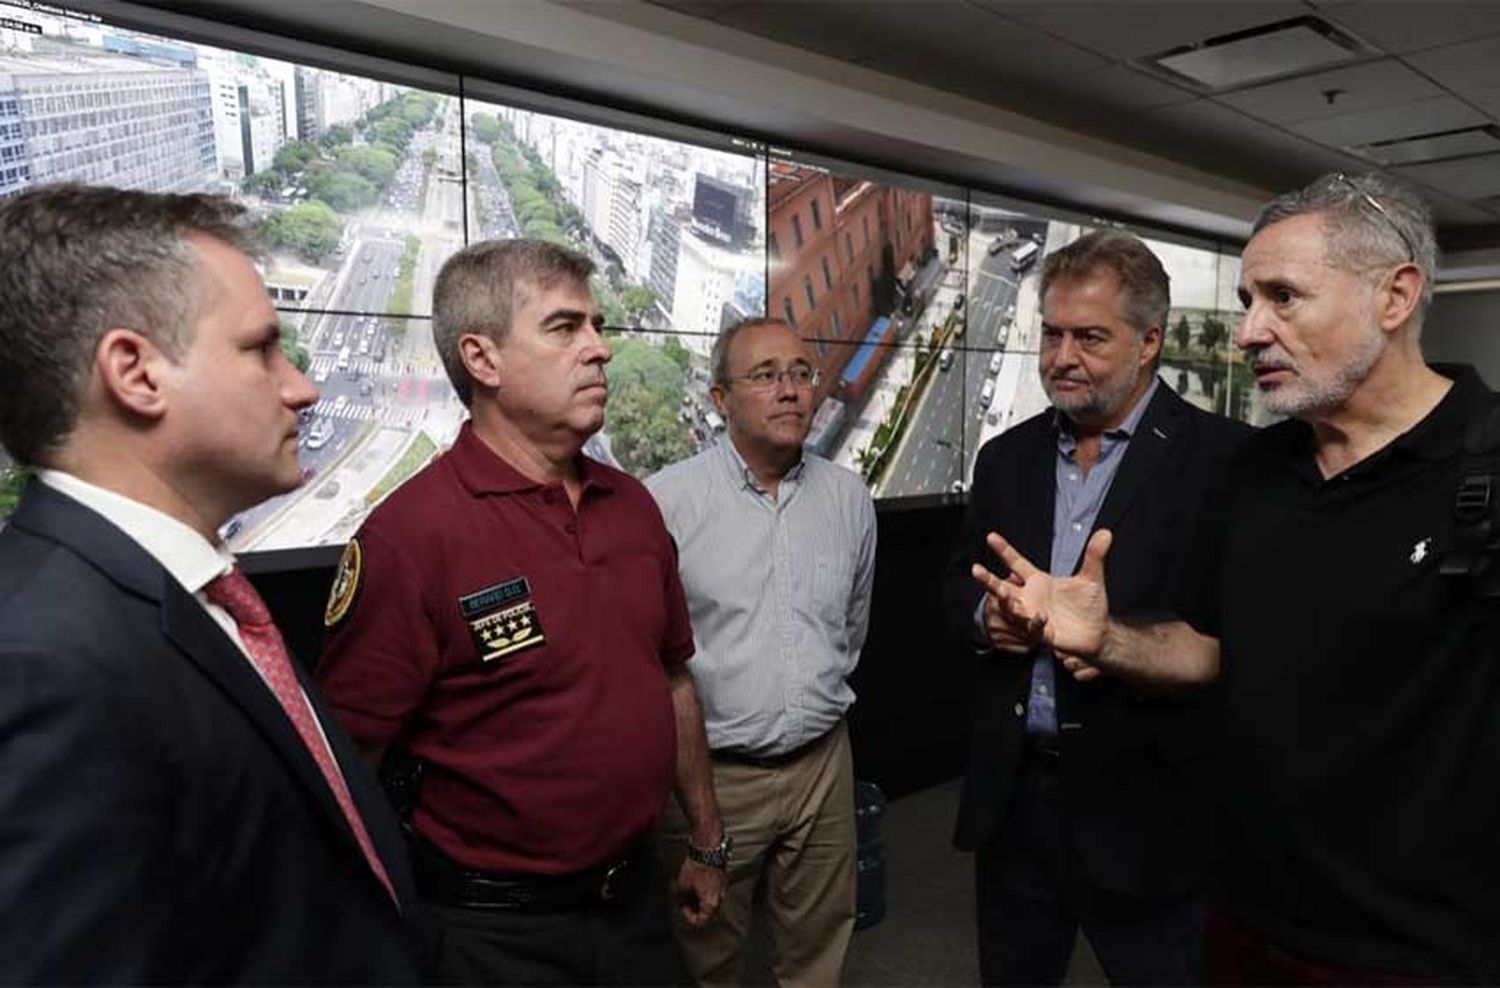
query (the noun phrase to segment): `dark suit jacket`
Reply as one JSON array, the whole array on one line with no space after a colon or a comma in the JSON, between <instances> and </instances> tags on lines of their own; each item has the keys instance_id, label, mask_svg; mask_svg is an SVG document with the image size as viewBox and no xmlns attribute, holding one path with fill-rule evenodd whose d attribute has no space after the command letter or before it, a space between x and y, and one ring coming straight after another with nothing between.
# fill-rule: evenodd
<instances>
[{"instance_id":1,"label":"dark suit jacket","mask_svg":"<svg viewBox=\"0 0 1500 988\"><path fill-rule=\"evenodd\" d=\"M1201 835L1200 812L1185 769L1193 755L1191 698L1148 696L1109 676L1080 684L1058 667L1056 700L1062 753L1060 798L1073 841L1096 885L1134 895L1166 895L1193 888L1198 878ZM1170 611L1207 486L1248 429L1230 420L1200 412L1162 384L1146 409L1096 519L1096 528L1111 528L1115 538L1106 561L1106 583L1114 616L1145 615ZM944 592L949 621L967 642L975 640L973 615L983 593L968 571L976 560L1002 575L1007 571L983 542L987 531L997 531L1031 561L1044 569L1050 562L1055 497L1056 435L1050 410L988 441L978 454L963 535L945 576ZM955 839L960 848L974 850L996 834L1003 822L1015 782L1023 742L1032 658L994 652L981 656L976 721Z\"/></svg>"},{"instance_id":2,"label":"dark suit jacket","mask_svg":"<svg viewBox=\"0 0 1500 988\"><path fill-rule=\"evenodd\" d=\"M0 981L346 983L415 982L418 972L409 917L415 902L398 826L352 744L309 680L302 680L401 901L401 912L374 875L313 758L257 673L203 607L133 540L92 510L34 480L0 539L0 909Z\"/></svg>"}]
</instances>

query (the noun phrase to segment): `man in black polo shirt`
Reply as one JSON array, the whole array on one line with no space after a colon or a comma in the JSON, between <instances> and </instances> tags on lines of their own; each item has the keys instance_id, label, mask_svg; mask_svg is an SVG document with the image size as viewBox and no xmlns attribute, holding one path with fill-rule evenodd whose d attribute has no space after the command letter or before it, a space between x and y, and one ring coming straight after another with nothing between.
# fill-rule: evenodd
<instances>
[{"instance_id":1,"label":"man in black polo shirt","mask_svg":"<svg viewBox=\"0 0 1500 988\"><path fill-rule=\"evenodd\" d=\"M1096 534L1079 577L1053 580L1002 543L995 547L1020 578L1008 583L975 573L1081 680L1110 674L1161 683L1219 680L1216 734L1220 912L1210 930L1210 979L1217 982L1496 981L1500 973L1500 653L1496 602L1482 600L1467 580L1439 572L1455 541L1454 500L1463 466L1464 432L1495 400L1471 370L1429 368L1418 340L1431 291L1435 249L1429 213L1415 196L1381 177L1332 175L1274 201L1261 215L1243 257L1240 294L1247 312L1236 335L1268 409L1292 418L1251 439L1227 473L1200 539L1182 622L1132 624L1110 617L1101 574L1110 536Z\"/></svg>"}]
</instances>

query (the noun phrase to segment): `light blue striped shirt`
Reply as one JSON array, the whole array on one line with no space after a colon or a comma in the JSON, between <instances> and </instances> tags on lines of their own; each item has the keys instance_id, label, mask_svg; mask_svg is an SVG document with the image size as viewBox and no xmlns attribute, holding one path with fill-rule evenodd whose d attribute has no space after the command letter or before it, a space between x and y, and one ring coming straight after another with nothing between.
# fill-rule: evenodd
<instances>
[{"instance_id":1,"label":"light blue striped shirt","mask_svg":"<svg viewBox=\"0 0 1500 988\"><path fill-rule=\"evenodd\" d=\"M647 479L676 544L697 649L689 665L703 705L709 745L767 757L793 750L831 730L855 699L846 679L856 666L866 634L874 570L876 535L874 506L865 485L851 472L810 453L779 482L776 498L761 489L726 435L718 444Z\"/></svg>"}]
</instances>

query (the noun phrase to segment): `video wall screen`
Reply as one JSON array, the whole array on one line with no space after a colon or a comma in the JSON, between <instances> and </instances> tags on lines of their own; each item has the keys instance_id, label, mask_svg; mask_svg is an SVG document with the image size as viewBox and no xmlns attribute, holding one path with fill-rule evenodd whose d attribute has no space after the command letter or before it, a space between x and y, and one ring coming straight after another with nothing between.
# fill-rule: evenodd
<instances>
[{"instance_id":1,"label":"video wall screen","mask_svg":"<svg viewBox=\"0 0 1500 988\"><path fill-rule=\"evenodd\" d=\"M605 316L614 357L607 368L611 394L605 427L586 447L587 454L642 478L717 441L723 427L709 397L711 347L720 329L736 320L764 314L766 293L765 155L695 145L486 101L466 100L471 228L482 237L536 236L588 254L597 266L592 288Z\"/></svg>"},{"instance_id":2,"label":"video wall screen","mask_svg":"<svg viewBox=\"0 0 1500 988\"><path fill-rule=\"evenodd\" d=\"M966 192L792 157L772 157L768 165L768 311L793 327L806 339L821 372L809 448L860 474L876 496L891 497L952 491L960 477L956 454L940 465L917 453L925 453L928 431L956 450L963 448L961 419L945 420L935 427L926 392L941 364L943 379L959 348L969 256L965 235Z\"/></svg>"},{"instance_id":3,"label":"video wall screen","mask_svg":"<svg viewBox=\"0 0 1500 988\"><path fill-rule=\"evenodd\" d=\"M427 89L125 28L57 7L0 1L0 197L53 181L72 180L164 191L212 191L236 196L257 216L269 249L262 276L282 315L285 347L321 391L302 428L303 487L234 518L223 531L237 553L341 545L383 496L449 446L465 417L432 346L431 287L442 262L467 242L496 237L537 236L589 254L613 352L606 425L584 452L643 478L722 439L726 427L711 401L711 348L722 328L743 317L766 314L784 319L806 338L821 371L809 448L860 474L878 499L962 493L982 442L1047 407L1036 370L1040 260L1088 227L919 179L769 149L725 134L700 134L662 123L659 136L523 106L514 92L484 81L444 77ZM1174 305L1161 374L1168 384L1202 406L1258 422L1252 388L1231 342L1237 259L1211 250L1152 240L1173 278ZM24 472L0 458L0 519L19 496Z\"/></svg>"}]
</instances>

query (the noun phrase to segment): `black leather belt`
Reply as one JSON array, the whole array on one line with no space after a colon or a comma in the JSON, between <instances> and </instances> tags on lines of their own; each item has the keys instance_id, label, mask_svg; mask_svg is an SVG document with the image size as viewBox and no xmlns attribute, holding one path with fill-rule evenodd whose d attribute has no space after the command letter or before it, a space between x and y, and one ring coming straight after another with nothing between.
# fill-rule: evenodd
<instances>
[{"instance_id":1,"label":"black leather belt","mask_svg":"<svg viewBox=\"0 0 1500 988\"><path fill-rule=\"evenodd\" d=\"M756 754L733 748L721 748L711 749L710 756L713 761L728 764L745 766L762 769L775 769L783 767L801 757L828 738L833 733L833 729L787 752L775 754Z\"/></svg>"},{"instance_id":2,"label":"black leather belt","mask_svg":"<svg viewBox=\"0 0 1500 988\"><path fill-rule=\"evenodd\" d=\"M563 874L535 874L501 873L462 868L419 834L408 831L417 886L421 899L443 905L468 909L528 912L564 912L585 909L628 898L649 873L650 848L644 843L616 861L578 872Z\"/></svg>"}]
</instances>

